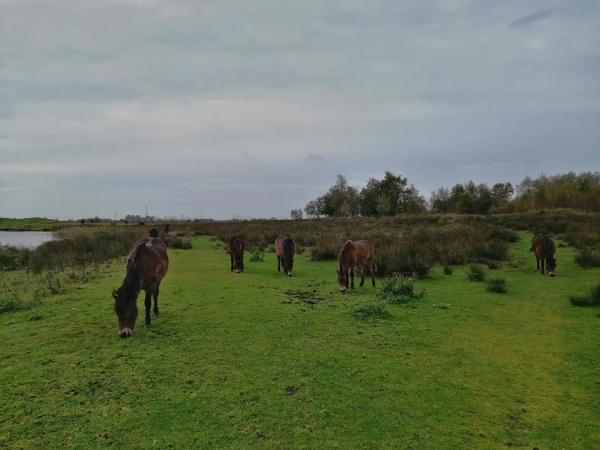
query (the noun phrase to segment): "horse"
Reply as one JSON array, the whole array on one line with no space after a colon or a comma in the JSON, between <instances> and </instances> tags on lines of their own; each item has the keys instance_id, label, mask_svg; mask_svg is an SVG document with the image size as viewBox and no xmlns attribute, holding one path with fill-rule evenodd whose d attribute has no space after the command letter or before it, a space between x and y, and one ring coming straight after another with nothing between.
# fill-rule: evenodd
<instances>
[{"instance_id":1,"label":"horse","mask_svg":"<svg viewBox=\"0 0 600 450\"><path fill-rule=\"evenodd\" d=\"M280 271L282 265L285 273L288 277L291 277L293 273L292 270L293 268L294 256L297 250L297 245L293 238L283 235L276 238L274 246L277 255L278 267L278 272Z\"/></svg>"},{"instance_id":2,"label":"horse","mask_svg":"<svg viewBox=\"0 0 600 450\"><path fill-rule=\"evenodd\" d=\"M163 236L166 235L168 235L170 230L170 223L167 223L163 225Z\"/></svg>"},{"instance_id":3,"label":"horse","mask_svg":"<svg viewBox=\"0 0 600 450\"><path fill-rule=\"evenodd\" d=\"M159 236L159 232L158 228L154 227L149 230L149 236L154 238L158 238Z\"/></svg>"},{"instance_id":4,"label":"horse","mask_svg":"<svg viewBox=\"0 0 600 450\"><path fill-rule=\"evenodd\" d=\"M236 234L229 238L227 242L227 250L230 255L231 265L231 271L236 271L236 273L240 273L244 271L244 266L243 259L245 247L245 239L243 235Z\"/></svg>"},{"instance_id":5,"label":"horse","mask_svg":"<svg viewBox=\"0 0 600 450\"><path fill-rule=\"evenodd\" d=\"M554 257L555 251L555 245L551 238L539 233L532 238L530 251L534 252L536 259L536 266L537 270L541 270L541 274L544 275L544 263L546 267L549 277L554 277L557 264Z\"/></svg>"},{"instance_id":6,"label":"horse","mask_svg":"<svg viewBox=\"0 0 600 450\"><path fill-rule=\"evenodd\" d=\"M365 274L364 270L367 265L371 274L372 282L372 286L375 287L375 280L374 275L376 271L376 266L374 260L374 247L368 240L360 240L354 241L348 240L343 245L339 253L339 266L337 270L337 276L341 292L344 293L348 287L348 280L350 276L350 288L354 289L354 276L355 266L360 266L361 270L361 278L360 287L364 286Z\"/></svg>"},{"instance_id":7,"label":"horse","mask_svg":"<svg viewBox=\"0 0 600 450\"><path fill-rule=\"evenodd\" d=\"M145 328L151 328L150 314L151 300L154 299L154 316L158 317L159 312L157 302L159 294L160 283L167 273L169 262L166 245L156 238L149 237L138 240L126 259L126 276L121 287L113 291L114 304L113 308L118 318L119 326L118 336L123 338L131 336L138 313L137 299L141 290L145 290Z\"/></svg>"}]
</instances>

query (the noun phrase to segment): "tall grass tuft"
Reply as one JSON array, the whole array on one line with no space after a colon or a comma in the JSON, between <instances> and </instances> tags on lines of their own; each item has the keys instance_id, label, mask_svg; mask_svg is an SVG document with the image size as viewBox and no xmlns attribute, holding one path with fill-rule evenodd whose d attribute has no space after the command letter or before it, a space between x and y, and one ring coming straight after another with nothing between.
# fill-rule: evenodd
<instances>
[{"instance_id":1,"label":"tall grass tuft","mask_svg":"<svg viewBox=\"0 0 600 450\"><path fill-rule=\"evenodd\" d=\"M369 301L353 309L352 314L355 318L365 320L374 320L389 319L391 316L387 308L387 304L386 302L376 298Z\"/></svg>"},{"instance_id":2,"label":"tall grass tuft","mask_svg":"<svg viewBox=\"0 0 600 450\"><path fill-rule=\"evenodd\" d=\"M414 291L414 278L410 277L405 277L395 273L393 276L386 280L383 284L382 289L378 292L377 296L381 299L389 303L401 304L416 300L422 299L425 295L424 290L417 294Z\"/></svg>"},{"instance_id":3,"label":"tall grass tuft","mask_svg":"<svg viewBox=\"0 0 600 450\"><path fill-rule=\"evenodd\" d=\"M506 293L507 291L506 284L506 280L503 278L491 278L486 281L486 290L490 292L501 293Z\"/></svg>"},{"instance_id":4,"label":"tall grass tuft","mask_svg":"<svg viewBox=\"0 0 600 450\"><path fill-rule=\"evenodd\" d=\"M0 271L10 271L22 268L27 264L31 256L32 250L25 247L18 247L7 245L0 245Z\"/></svg>"},{"instance_id":5,"label":"tall grass tuft","mask_svg":"<svg viewBox=\"0 0 600 450\"><path fill-rule=\"evenodd\" d=\"M600 306L600 283L592 287L588 290L587 294L578 296L574 295L571 295L568 297L570 302L574 305L583 307L590 306Z\"/></svg>"},{"instance_id":6,"label":"tall grass tuft","mask_svg":"<svg viewBox=\"0 0 600 450\"><path fill-rule=\"evenodd\" d=\"M469 281L473 281L480 282L485 281L486 277L486 271L484 267L480 265L475 264L471 264L468 269L467 273L467 277Z\"/></svg>"},{"instance_id":7,"label":"tall grass tuft","mask_svg":"<svg viewBox=\"0 0 600 450\"><path fill-rule=\"evenodd\" d=\"M576 263L583 268L600 267L600 253L592 251L588 248L582 248L579 252L574 258Z\"/></svg>"}]
</instances>

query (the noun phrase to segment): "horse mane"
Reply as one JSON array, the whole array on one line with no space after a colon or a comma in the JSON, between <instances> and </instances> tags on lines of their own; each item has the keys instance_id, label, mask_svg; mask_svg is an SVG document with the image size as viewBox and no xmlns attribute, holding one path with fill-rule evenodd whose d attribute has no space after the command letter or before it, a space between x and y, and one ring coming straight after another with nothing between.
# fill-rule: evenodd
<instances>
[{"instance_id":1,"label":"horse mane","mask_svg":"<svg viewBox=\"0 0 600 450\"><path fill-rule=\"evenodd\" d=\"M343 265L343 256L346 249L352 242L351 240L347 240L342 246L339 253L339 264L341 268Z\"/></svg>"},{"instance_id":2,"label":"horse mane","mask_svg":"<svg viewBox=\"0 0 600 450\"><path fill-rule=\"evenodd\" d=\"M294 253L294 241L291 237L287 237L283 242L284 251L287 258L291 259Z\"/></svg>"}]
</instances>

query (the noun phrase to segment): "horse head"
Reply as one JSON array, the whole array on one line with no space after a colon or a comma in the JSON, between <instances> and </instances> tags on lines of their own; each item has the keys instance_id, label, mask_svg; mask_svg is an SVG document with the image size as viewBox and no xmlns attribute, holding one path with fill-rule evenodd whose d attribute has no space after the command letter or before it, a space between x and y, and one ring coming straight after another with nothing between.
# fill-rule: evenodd
<instances>
[{"instance_id":1,"label":"horse head","mask_svg":"<svg viewBox=\"0 0 600 450\"><path fill-rule=\"evenodd\" d=\"M546 267L548 274L551 277L556 277L555 270L557 266L556 259L552 257L548 257L546 261Z\"/></svg>"},{"instance_id":2,"label":"horse head","mask_svg":"<svg viewBox=\"0 0 600 450\"><path fill-rule=\"evenodd\" d=\"M122 338L128 337L132 335L133 330L138 313L136 298L137 296L132 299L130 297L131 292L128 292L127 286L123 285L117 290L113 290L112 295L115 301L113 308L118 318L119 325L118 336Z\"/></svg>"},{"instance_id":3,"label":"horse head","mask_svg":"<svg viewBox=\"0 0 600 450\"><path fill-rule=\"evenodd\" d=\"M344 294L348 286L348 279L346 271L342 269L338 268L339 269L336 269L338 281L340 287L340 291Z\"/></svg>"}]
</instances>

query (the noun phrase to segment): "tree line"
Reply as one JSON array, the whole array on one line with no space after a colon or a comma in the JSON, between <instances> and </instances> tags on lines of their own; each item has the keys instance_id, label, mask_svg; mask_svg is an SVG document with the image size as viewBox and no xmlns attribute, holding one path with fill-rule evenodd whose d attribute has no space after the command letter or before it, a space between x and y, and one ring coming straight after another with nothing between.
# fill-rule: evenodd
<instances>
[{"instance_id":1,"label":"tree line","mask_svg":"<svg viewBox=\"0 0 600 450\"><path fill-rule=\"evenodd\" d=\"M476 184L472 181L457 184L450 188L439 188L432 193L428 202L405 177L386 171L382 180L371 178L362 189L350 186L343 175L338 174L335 184L325 193L314 200L309 201L303 210L295 209L291 211L292 219L301 219L305 213L308 217L356 217L393 216L404 213L439 213L482 214L519 212L536 209L559 208L568 208L586 212L600 212L600 172L569 173L550 176L543 174L535 180L528 176L515 187L510 182L497 183L490 187L485 183Z\"/></svg>"}]
</instances>

